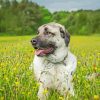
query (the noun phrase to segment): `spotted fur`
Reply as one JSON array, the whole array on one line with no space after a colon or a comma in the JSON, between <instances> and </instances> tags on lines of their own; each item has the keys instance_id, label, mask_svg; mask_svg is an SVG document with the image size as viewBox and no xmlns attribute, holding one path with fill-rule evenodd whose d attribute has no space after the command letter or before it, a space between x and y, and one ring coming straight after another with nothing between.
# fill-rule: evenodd
<instances>
[{"instance_id":1,"label":"spotted fur","mask_svg":"<svg viewBox=\"0 0 100 100\"><path fill-rule=\"evenodd\" d=\"M38 98L41 100L46 100L49 94L49 89L55 89L63 95L65 96L68 92L72 95L74 96L74 92L72 80L72 75L75 71L77 63L77 59L76 58L70 51L68 47L69 43L69 41L67 41L65 42L64 36L62 39L61 32L60 30L59 32L59 27L62 28L63 31L65 31L65 27L57 23L48 23L50 24L46 24L40 27L39 26L38 32L39 30L39 34L43 39L43 35L44 29L46 26L46 31L48 30L56 35L53 38L52 36L48 37L47 37L46 41L50 41L55 42L55 43L57 47L54 53L47 56L41 57L37 57L39 56L35 55L33 62L31 65L32 69L33 68L35 76L37 80L40 84L39 90L38 93ZM45 95L44 96L43 91L46 89L48 89L48 93ZM66 42L68 42L67 44L66 46Z\"/></svg>"}]
</instances>

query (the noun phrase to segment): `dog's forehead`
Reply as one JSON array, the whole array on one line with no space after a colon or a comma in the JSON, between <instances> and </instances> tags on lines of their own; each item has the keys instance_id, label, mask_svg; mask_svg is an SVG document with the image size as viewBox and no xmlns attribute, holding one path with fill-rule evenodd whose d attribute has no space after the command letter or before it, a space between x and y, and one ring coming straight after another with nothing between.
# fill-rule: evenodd
<instances>
[{"instance_id":1,"label":"dog's forehead","mask_svg":"<svg viewBox=\"0 0 100 100\"><path fill-rule=\"evenodd\" d=\"M39 27L38 30L40 31L44 31L45 28L48 28L49 31L55 31L61 29L59 28L65 29L63 25L56 23L52 22L52 23L45 24Z\"/></svg>"}]
</instances>

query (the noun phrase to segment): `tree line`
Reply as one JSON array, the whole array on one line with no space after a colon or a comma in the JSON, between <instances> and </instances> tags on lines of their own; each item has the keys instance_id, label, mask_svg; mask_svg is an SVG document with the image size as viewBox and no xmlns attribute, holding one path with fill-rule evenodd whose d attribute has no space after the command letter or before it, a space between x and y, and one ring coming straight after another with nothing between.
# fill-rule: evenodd
<instances>
[{"instance_id":1,"label":"tree line","mask_svg":"<svg viewBox=\"0 0 100 100\"><path fill-rule=\"evenodd\" d=\"M41 25L52 21L63 24L68 30L71 34L85 35L89 35L97 33L100 34L100 10L94 10L96 11L88 10L82 10L70 12L65 11L61 11L52 13L44 7L40 6L39 5L35 3L30 0L21 0L21 2L17 2L17 0L0 0L0 35L28 35L35 34L37 30L37 28Z\"/></svg>"}]
</instances>

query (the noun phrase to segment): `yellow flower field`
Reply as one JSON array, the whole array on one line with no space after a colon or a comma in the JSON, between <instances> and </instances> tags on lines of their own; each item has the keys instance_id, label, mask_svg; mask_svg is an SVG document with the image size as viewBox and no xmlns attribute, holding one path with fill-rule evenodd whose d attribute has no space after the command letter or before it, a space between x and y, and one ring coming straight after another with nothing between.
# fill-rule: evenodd
<instances>
[{"instance_id":1,"label":"yellow flower field","mask_svg":"<svg viewBox=\"0 0 100 100\"><path fill-rule=\"evenodd\" d=\"M0 37L0 100L37 100L37 93L39 85L36 81L35 81L33 72L30 69L29 71L29 67L33 59L34 55L34 51L31 45L30 41L32 37L33 36L17 36L15 37ZM73 53L77 56L78 62L77 69L73 77L75 93L75 96L73 97L69 95L69 99L67 100L100 100L100 37L94 36L72 36L71 39L70 48ZM51 93L49 97L49 100L64 100L63 96L59 95L55 90L51 90ZM99 73L99 75L94 78L91 78L91 75L95 73ZM49 91L43 91L44 95ZM87 78L90 74L90 79L87 79Z\"/></svg>"}]
</instances>

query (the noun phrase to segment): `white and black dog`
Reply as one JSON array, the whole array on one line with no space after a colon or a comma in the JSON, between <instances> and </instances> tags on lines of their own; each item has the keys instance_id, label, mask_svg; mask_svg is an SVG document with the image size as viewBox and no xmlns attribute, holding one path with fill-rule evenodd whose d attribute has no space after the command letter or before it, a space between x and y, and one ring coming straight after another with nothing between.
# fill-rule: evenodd
<instances>
[{"instance_id":1,"label":"white and black dog","mask_svg":"<svg viewBox=\"0 0 100 100\"><path fill-rule=\"evenodd\" d=\"M33 46L35 49L35 56L32 64L31 65L31 66L34 70L35 75L37 80L40 84L39 90L38 93L38 98L41 100L46 100L46 97L47 99L49 93L49 89L56 89L59 93L60 91L61 95L66 95L68 92L74 96L74 92L72 82L72 76L75 71L77 63L77 60L75 56L69 51L68 47L70 40L70 34L66 31L65 27L60 24L52 22L47 24L46 24L39 27L38 32L38 36L32 39L31 42ZM46 88L48 91L45 96L43 93L43 90L44 92Z\"/></svg>"}]
</instances>

